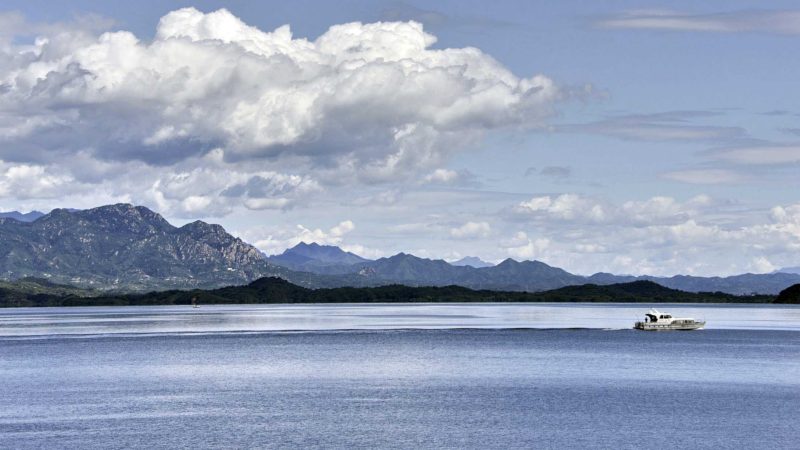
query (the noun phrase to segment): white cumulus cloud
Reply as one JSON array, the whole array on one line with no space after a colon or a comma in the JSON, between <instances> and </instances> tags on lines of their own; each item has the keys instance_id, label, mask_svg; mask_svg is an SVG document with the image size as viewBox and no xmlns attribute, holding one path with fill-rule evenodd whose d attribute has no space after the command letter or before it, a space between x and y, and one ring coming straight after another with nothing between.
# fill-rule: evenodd
<instances>
[{"instance_id":1,"label":"white cumulus cloud","mask_svg":"<svg viewBox=\"0 0 800 450\"><path fill-rule=\"evenodd\" d=\"M0 160L0 198L12 196L19 199L52 198L56 198L64 195L79 188L72 177L58 172L42 165L26 164L9 164Z\"/></svg>"},{"instance_id":2,"label":"white cumulus cloud","mask_svg":"<svg viewBox=\"0 0 800 450\"><path fill-rule=\"evenodd\" d=\"M668 196L657 196L644 200L633 200L618 204L604 200L576 194L535 196L516 205L513 210L518 216L544 221L552 221L617 225L642 225L680 222L696 214L698 210L713 203L712 199L705 195L699 195L684 202L680 202Z\"/></svg>"},{"instance_id":3,"label":"white cumulus cloud","mask_svg":"<svg viewBox=\"0 0 800 450\"><path fill-rule=\"evenodd\" d=\"M592 199L574 194L563 194L555 196L538 196L519 203L515 209L518 213L542 216L563 220L584 220L601 222L606 220L608 212L604 205Z\"/></svg>"},{"instance_id":4,"label":"white cumulus cloud","mask_svg":"<svg viewBox=\"0 0 800 450\"><path fill-rule=\"evenodd\" d=\"M451 236L458 239L484 237L488 236L491 231L490 223L484 222L472 222L470 221L458 227L451 228L450 233Z\"/></svg>"},{"instance_id":5,"label":"white cumulus cloud","mask_svg":"<svg viewBox=\"0 0 800 450\"><path fill-rule=\"evenodd\" d=\"M558 200L559 196L538 196L516 205L515 210L529 231L521 231L513 239L499 242L506 253L515 257L531 256L579 273L589 274L599 271L619 273L662 275L686 274L697 275L729 275L747 272L764 273L796 265L800 246L800 204L778 205L768 210L748 208L738 202L717 200L705 195L700 195L681 201L665 196L658 196L643 200L631 200L620 204L574 195ZM606 214L600 219L592 213L593 205L601 205ZM582 205L582 208L567 208L562 205ZM527 237L535 231L537 239Z\"/></svg>"},{"instance_id":6,"label":"white cumulus cloud","mask_svg":"<svg viewBox=\"0 0 800 450\"><path fill-rule=\"evenodd\" d=\"M282 253L285 249L293 247L301 242L340 246L361 251L365 253L374 253L369 249L353 244L347 245L343 244L344 237L355 229L354 223L350 220L345 220L327 230L319 228L310 228L298 223L294 228L274 227L261 227L245 230L239 233L243 239L251 243L265 253L269 255Z\"/></svg>"},{"instance_id":7,"label":"white cumulus cloud","mask_svg":"<svg viewBox=\"0 0 800 450\"><path fill-rule=\"evenodd\" d=\"M550 240L546 238L530 238L525 232L519 231L513 237L500 243L501 247L505 248L509 256L516 259L527 260L541 259L545 256L547 251L551 244Z\"/></svg>"},{"instance_id":8,"label":"white cumulus cloud","mask_svg":"<svg viewBox=\"0 0 800 450\"><path fill-rule=\"evenodd\" d=\"M445 183L443 184L451 183L455 181L459 178L459 173L453 170L445 169L439 169L435 170L425 177L425 181L431 183Z\"/></svg>"},{"instance_id":9,"label":"white cumulus cloud","mask_svg":"<svg viewBox=\"0 0 800 450\"><path fill-rule=\"evenodd\" d=\"M476 47L432 49L437 39L416 22L347 23L333 26L314 40L294 37L288 25L269 32L250 26L224 9L207 13L189 7L162 16L152 40L146 42L127 30L99 34L49 33L45 27L34 43L5 46L0 52L0 155L9 159L53 161L81 151L100 161L143 161L154 166L166 166L219 149L225 162L248 161L263 166L280 159L336 177L346 174L366 182L379 182L435 167L458 149L475 142L485 132L511 126L540 127L553 112L554 103L562 96L558 87L546 76L519 77ZM251 207L281 207L281 200L250 200Z\"/></svg>"}]
</instances>

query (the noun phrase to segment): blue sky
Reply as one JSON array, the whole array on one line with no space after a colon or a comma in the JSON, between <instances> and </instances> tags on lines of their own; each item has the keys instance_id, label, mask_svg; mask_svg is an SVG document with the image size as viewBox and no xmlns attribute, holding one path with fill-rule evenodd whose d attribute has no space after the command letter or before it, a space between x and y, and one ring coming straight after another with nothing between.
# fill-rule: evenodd
<instances>
[{"instance_id":1,"label":"blue sky","mask_svg":"<svg viewBox=\"0 0 800 450\"><path fill-rule=\"evenodd\" d=\"M60 206L89 207L121 200L149 206L177 224L198 219L216 222L271 254L305 239L339 245L372 258L405 251L432 258L537 259L580 273L724 274L768 271L800 264L800 133L797 47L800 42L800 10L790 2L488 2L139 2L135 3L6 1L0 17L0 209L45 210Z\"/></svg>"}]
</instances>

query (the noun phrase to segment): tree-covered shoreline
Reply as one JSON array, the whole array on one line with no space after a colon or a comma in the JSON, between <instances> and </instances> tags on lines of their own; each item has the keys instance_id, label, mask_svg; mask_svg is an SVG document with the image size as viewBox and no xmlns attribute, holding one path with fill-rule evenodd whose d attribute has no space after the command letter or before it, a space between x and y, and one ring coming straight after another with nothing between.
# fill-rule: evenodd
<instances>
[{"instance_id":1,"label":"tree-covered shoreline","mask_svg":"<svg viewBox=\"0 0 800 450\"><path fill-rule=\"evenodd\" d=\"M649 281L640 281L608 285L586 284L539 292L525 292L474 290L458 286L432 287L412 287L401 285L391 285L376 287L349 287L318 289L311 289L295 285L280 278L265 277L246 285L207 290L173 290L144 293L106 293L67 287L30 279L20 282L0 284L0 307L106 306L153 305L227 304L314 303L405 303L456 302L460 303L479 302L582 302L609 303L757 303L766 304L775 303L779 297L767 295L740 296L718 292L694 293L670 289Z\"/></svg>"}]
</instances>

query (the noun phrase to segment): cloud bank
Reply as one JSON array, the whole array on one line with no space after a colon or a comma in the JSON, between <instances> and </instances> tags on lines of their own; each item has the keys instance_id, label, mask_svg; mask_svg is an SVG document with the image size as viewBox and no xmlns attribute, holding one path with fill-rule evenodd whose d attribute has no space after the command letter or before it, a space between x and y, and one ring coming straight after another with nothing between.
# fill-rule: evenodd
<instances>
[{"instance_id":1,"label":"cloud bank","mask_svg":"<svg viewBox=\"0 0 800 450\"><path fill-rule=\"evenodd\" d=\"M536 196L518 203L510 210L511 220L518 220L517 231L512 239L499 243L510 257L534 256L547 262L588 274L600 270L618 273L671 275L678 274L721 275L748 272L767 272L792 264L800 247L800 205L794 204L776 206L767 210L747 210L740 204L714 199L706 195L700 195L681 201L665 196L619 203L578 194Z\"/></svg>"},{"instance_id":2,"label":"cloud bank","mask_svg":"<svg viewBox=\"0 0 800 450\"><path fill-rule=\"evenodd\" d=\"M207 14L189 7L168 13L159 21L153 41L145 42L126 30L92 35L92 30L63 31L66 26L34 27L41 34L32 42L16 45L9 39L0 49L0 158L7 165L49 166L58 163L67 176L97 184L137 167L147 168L147 188L159 189L163 198L192 203L188 196L163 186L179 184L196 170L226 170L248 174L245 180L218 187L216 194L242 192L247 206L256 209L293 205L292 189L308 190L310 185L347 182L380 183L401 180L435 170L452 154L473 144L489 131L511 128L534 128L542 126L563 94L547 76L518 77L490 56L475 48L433 49L437 39L416 22L348 23L334 26L314 40L294 37L288 25L267 32L248 25L224 9ZM85 160L78 169L69 162L77 158ZM140 198L146 189L133 190L132 196ZM298 172L313 179L298 182ZM20 18L8 16L7 21L18 24ZM213 198L193 202L213 204Z\"/></svg>"}]
</instances>

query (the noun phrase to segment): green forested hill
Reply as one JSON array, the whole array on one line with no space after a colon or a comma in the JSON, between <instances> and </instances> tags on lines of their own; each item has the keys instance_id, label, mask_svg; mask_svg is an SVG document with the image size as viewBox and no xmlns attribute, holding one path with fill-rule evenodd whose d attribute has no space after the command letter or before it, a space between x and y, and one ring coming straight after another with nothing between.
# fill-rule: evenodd
<instances>
[{"instance_id":1,"label":"green forested hill","mask_svg":"<svg viewBox=\"0 0 800 450\"><path fill-rule=\"evenodd\" d=\"M87 291L32 290L26 293L18 288L9 292L0 288L0 306L45 306L190 304L193 298L204 304L300 303L381 303L404 302L592 302L689 303L770 303L775 300L775 296L738 296L722 293L690 293L667 288L650 281L639 281L604 286L594 285L570 286L548 291L533 293L483 290L474 290L457 286L433 287L413 287L398 285L363 288L334 288L313 290L292 284L280 278L265 277L246 285L209 290L165 291L142 294L98 295L93 291L88 291L91 296L85 295Z\"/></svg>"},{"instance_id":2,"label":"green forested hill","mask_svg":"<svg viewBox=\"0 0 800 450\"><path fill-rule=\"evenodd\" d=\"M780 292L775 301L775 303L782 304L800 304L800 284L796 284Z\"/></svg>"}]
</instances>

